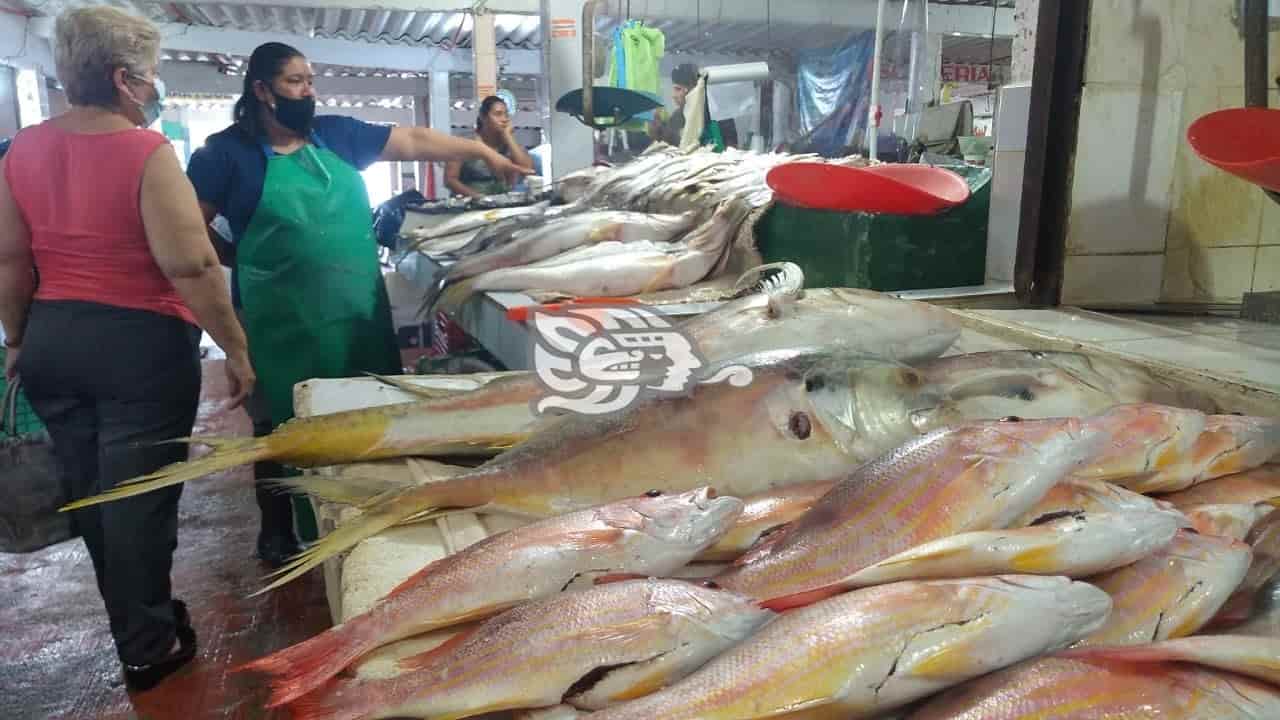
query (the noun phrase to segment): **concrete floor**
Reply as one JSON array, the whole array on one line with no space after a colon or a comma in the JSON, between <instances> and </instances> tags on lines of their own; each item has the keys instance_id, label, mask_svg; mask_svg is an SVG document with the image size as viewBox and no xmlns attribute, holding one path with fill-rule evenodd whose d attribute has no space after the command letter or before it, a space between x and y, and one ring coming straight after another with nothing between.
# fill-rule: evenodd
<instances>
[{"instance_id":1,"label":"concrete floor","mask_svg":"<svg viewBox=\"0 0 1280 720\"><path fill-rule=\"evenodd\" d=\"M221 718L244 720L287 717L262 710L263 690L252 676L228 673L231 667L308 638L331 625L319 571L264 596L246 600L246 596L260 588L267 568L253 557L259 518L250 473L245 469L187 484L180 506L180 529L173 576L174 593L188 603L199 640L197 659L149 692L131 695L125 690L87 552L78 538L28 554L0 554L4 601L0 606L0 717L10 720L203 720ZM227 396L221 360L207 360L204 365L205 384L196 434L249 435L249 422L243 411L215 416Z\"/></svg>"}]
</instances>

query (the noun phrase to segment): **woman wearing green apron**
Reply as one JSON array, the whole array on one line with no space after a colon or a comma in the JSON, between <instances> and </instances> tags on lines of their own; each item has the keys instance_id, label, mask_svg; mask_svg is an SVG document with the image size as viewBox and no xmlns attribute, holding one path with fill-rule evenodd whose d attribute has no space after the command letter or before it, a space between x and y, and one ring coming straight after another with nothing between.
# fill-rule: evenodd
<instances>
[{"instance_id":1,"label":"woman wearing green apron","mask_svg":"<svg viewBox=\"0 0 1280 720\"><path fill-rule=\"evenodd\" d=\"M256 436L264 435L293 416L293 385L309 379L359 376L366 372L399 374L401 365L388 298L379 265L370 204L360 171L377 161L431 161L480 160L500 174L525 172L482 143L454 138L427 129L376 126L345 116L315 116L314 74L304 56L291 46L270 42L257 48L250 58L233 126L210 137L193 155L187 168L208 223L221 214L232 228L232 244L221 253L231 263L233 298L242 318L260 384L250 406ZM254 466L262 523L258 541L258 555L275 568L301 549L294 532L290 497L272 492L261 481L285 475L284 469L269 462Z\"/></svg>"}]
</instances>

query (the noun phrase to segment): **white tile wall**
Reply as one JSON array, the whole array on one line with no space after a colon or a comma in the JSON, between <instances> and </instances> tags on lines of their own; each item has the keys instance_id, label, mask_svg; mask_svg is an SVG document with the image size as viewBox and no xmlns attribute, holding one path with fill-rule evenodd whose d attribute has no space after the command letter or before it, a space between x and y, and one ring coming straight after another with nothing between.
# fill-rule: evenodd
<instances>
[{"instance_id":1,"label":"white tile wall","mask_svg":"<svg viewBox=\"0 0 1280 720\"><path fill-rule=\"evenodd\" d=\"M1092 0L1086 67L1086 83L1111 83L1156 88L1180 89L1186 86L1187 72L1181 60L1187 33L1188 5L1206 0Z\"/></svg>"},{"instance_id":2,"label":"white tile wall","mask_svg":"<svg viewBox=\"0 0 1280 720\"><path fill-rule=\"evenodd\" d=\"M1182 100L1181 91L1153 95L1135 87L1096 85L1085 87L1081 110L1081 122L1075 163L1068 237L1068 253L1077 255L1108 253L1163 252L1170 208L1174 155L1169 149L1175 146Z\"/></svg>"},{"instance_id":3,"label":"white tile wall","mask_svg":"<svg viewBox=\"0 0 1280 720\"><path fill-rule=\"evenodd\" d=\"M1152 303L1158 300L1160 295L1165 259L1162 254L1113 256L1104 255L1082 256L1068 256L1065 261L1062 303L1067 305L1080 304L1129 304Z\"/></svg>"},{"instance_id":4,"label":"white tile wall","mask_svg":"<svg viewBox=\"0 0 1280 720\"><path fill-rule=\"evenodd\" d=\"M1280 290L1280 244L1260 247L1257 255L1252 286L1252 290L1258 292Z\"/></svg>"},{"instance_id":5,"label":"white tile wall","mask_svg":"<svg viewBox=\"0 0 1280 720\"><path fill-rule=\"evenodd\" d=\"M1163 290L1164 300L1177 301L1239 302L1243 294L1251 289L1258 247L1209 248L1193 247L1186 249L1172 250L1167 254Z\"/></svg>"}]
</instances>

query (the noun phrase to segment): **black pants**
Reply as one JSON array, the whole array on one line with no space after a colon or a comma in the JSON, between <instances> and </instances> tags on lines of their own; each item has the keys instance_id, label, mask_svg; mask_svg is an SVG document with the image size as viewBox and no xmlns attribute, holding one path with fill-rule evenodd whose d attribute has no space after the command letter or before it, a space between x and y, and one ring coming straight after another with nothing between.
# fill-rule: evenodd
<instances>
[{"instance_id":1,"label":"black pants","mask_svg":"<svg viewBox=\"0 0 1280 720\"><path fill-rule=\"evenodd\" d=\"M186 445L155 443L191 435L198 405L201 381L199 351L200 329L178 319L156 313L81 302L34 302L18 367L28 399L50 434L68 498L79 499L100 493L121 482L188 458ZM162 660L174 643L176 628L170 581L173 555L177 545L178 504L183 487L177 486L72 512L72 527L87 545L121 662L140 665Z\"/></svg>"},{"instance_id":2,"label":"black pants","mask_svg":"<svg viewBox=\"0 0 1280 720\"><path fill-rule=\"evenodd\" d=\"M290 495L267 485L266 481L298 475L276 462L266 461L254 464L255 491L257 503L260 510L260 543L274 537L296 542L293 520L292 500ZM254 437L263 437L271 434L274 428L264 387L259 383L246 402L246 409L251 419ZM237 314L243 325L243 314Z\"/></svg>"}]
</instances>

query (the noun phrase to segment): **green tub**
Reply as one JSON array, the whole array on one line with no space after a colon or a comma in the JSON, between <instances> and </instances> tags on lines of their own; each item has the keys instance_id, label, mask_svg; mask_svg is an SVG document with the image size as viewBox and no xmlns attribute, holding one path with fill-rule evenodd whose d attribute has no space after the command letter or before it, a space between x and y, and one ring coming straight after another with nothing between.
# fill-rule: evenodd
<instances>
[{"instance_id":1,"label":"green tub","mask_svg":"<svg viewBox=\"0 0 1280 720\"><path fill-rule=\"evenodd\" d=\"M934 216L905 216L813 210L789 206L780 201L760 220L755 228L759 250L766 262L792 261L803 269L807 287L845 287L892 291L980 285L985 281L986 252L990 198L991 170L985 167L959 165L946 167L966 179L972 196L962 205Z\"/></svg>"}]
</instances>

